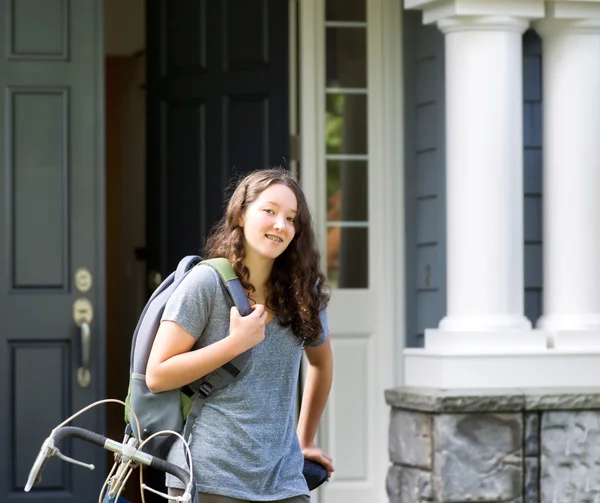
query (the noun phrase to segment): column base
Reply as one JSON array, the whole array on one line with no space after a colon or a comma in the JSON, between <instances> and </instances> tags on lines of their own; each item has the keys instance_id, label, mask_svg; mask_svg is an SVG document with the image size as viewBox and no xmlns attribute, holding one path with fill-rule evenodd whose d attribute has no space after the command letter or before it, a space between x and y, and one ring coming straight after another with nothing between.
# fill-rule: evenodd
<instances>
[{"instance_id":1,"label":"column base","mask_svg":"<svg viewBox=\"0 0 600 503\"><path fill-rule=\"evenodd\" d=\"M565 333L588 332L593 332L600 333L600 315L594 314L545 314L540 317L536 324L537 328L556 333L561 332Z\"/></svg>"},{"instance_id":2,"label":"column base","mask_svg":"<svg viewBox=\"0 0 600 503\"><path fill-rule=\"evenodd\" d=\"M401 387L386 390L386 400L391 409L389 448L391 465L388 472L387 487L390 503L420 503L424 501L439 503L463 501L526 503L599 501L600 485L590 482L600 479L600 466L596 464L598 427L600 423L600 388L515 389L450 391L431 389Z\"/></svg>"},{"instance_id":3,"label":"column base","mask_svg":"<svg viewBox=\"0 0 600 503\"><path fill-rule=\"evenodd\" d=\"M409 386L449 389L487 388L572 387L582 387L597 386L600 381L600 334L560 334L553 336L541 330L505 334L485 333L456 333L431 330L426 332L424 349L404 349L404 385Z\"/></svg>"}]
</instances>

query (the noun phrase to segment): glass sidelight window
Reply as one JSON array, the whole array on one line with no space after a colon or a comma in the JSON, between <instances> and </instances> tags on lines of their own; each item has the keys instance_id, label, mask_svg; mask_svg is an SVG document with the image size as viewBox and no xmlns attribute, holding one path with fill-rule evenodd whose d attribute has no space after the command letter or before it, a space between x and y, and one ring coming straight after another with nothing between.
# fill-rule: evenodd
<instances>
[{"instance_id":1,"label":"glass sidelight window","mask_svg":"<svg viewBox=\"0 0 600 503\"><path fill-rule=\"evenodd\" d=\"M367 288L369 283L368 258L369 221L368 202L369 161L368 156L368 109L366 0L326 0L325 40L326 44L325 67L326 85L326 119L325 140L326 144L327 228L327 267L329 284L335 288Z\"/></svg>"}]
</instances>

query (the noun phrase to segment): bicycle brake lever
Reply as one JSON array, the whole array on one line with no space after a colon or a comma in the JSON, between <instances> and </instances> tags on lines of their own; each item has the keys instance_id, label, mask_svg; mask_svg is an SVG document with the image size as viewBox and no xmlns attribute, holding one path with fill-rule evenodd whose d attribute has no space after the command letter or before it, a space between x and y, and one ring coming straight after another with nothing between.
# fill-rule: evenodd
<instances>
[{"instance_id":1,"label":"bicycle brake lever","mask_svg":"<svg viewBox=\"0 0 600 503\"><path fill-rule=\"evenodd\" d=\"M85 463L69 457L63 454L57 449L56 452L57 457L58 457L62 460L73 464L87 468L90 470L94 470L95 468L96 467L92 464Z\"/></svg>"},{"instance_id":2,"label":"bicycle brake lever","mask_svg":"<svg viewBox=\"0 0 600 503\"><path fill-rule=\"evenodd\" d=\"M44 442L38 454L30 471L27 482L24 489L25 492L29 492L33 485L37 483L41 480L41 474L48 459L57 452L57 450L54 445L54 441L52 437L48 437Z\"/></svg>"}]
</instances>

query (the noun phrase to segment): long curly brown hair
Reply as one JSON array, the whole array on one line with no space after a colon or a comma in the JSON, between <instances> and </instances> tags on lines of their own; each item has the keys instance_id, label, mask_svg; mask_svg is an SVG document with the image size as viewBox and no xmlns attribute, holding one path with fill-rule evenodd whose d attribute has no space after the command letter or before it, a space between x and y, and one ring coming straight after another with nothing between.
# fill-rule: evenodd
<instances>
[{"instance_id":1,"label":"long curly brown hair","mask_svg":"<svg viewBox=\"0 0 600 503\"><path fill-rule=\"evenodd\" d=\"M303 192L298 183L288 171L282 168L272 168L252 172L235 184L223 218L214 226L207 240L204 252L205 258L228 257L250 298L255 289L249 281L249 269L244 265L245 251L245 242L243 230L239 224L246 209L268 187L275 184L285 185L293 191L297 200L297 214L295 218L295 236L282 254L275 259L272 271L266 286L268 293L265 305L274 312L282 326L291 326L294 334L302 344L307 345L316 340L323 330L318 313L328 304L329 294L325 285L325 277L320 268L320 256L318 252L309 209Z\"/></svg>"}]
</instances>

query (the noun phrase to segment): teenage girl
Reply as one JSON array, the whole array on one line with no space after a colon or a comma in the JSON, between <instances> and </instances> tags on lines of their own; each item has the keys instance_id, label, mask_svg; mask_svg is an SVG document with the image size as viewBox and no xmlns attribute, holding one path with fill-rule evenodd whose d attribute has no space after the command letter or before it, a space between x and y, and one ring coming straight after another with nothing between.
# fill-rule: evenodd
<instances>
[{"instance_id":1,"label":"teenage girl","mask_svg":"<svg viewBox=\"0 0 600 503\"><path fill-rule=\"evenodd\" d=\"M332 459L317 446L314 439L331 388L333 361L326 310L328 300L307 202L298 182L284 169L268 169L254 172L242 179L229 201L225 215L212 232L207 242L205 258L227 257L245 288L253 308L252 313L244 318L230 303L217 273L209 266L198 266L189 273L168 301L149 359L146 378L149 389L155 393L178 388L194 382L250 348L252 352L248 362L234 382L213 394L204 406L192 429L190 445L200 503L269 502L305 503L310 501L308 488L302 473L304 457L322 463L330 475L334 470ZM295 412L297 383L303 351L307 358L308 365L299 421L296 429ZM176 442L167 460L186 467L182 443ZM170 495L180 495L184 492L174 477L166 476Z\"/></svg>"}]
</instances>

